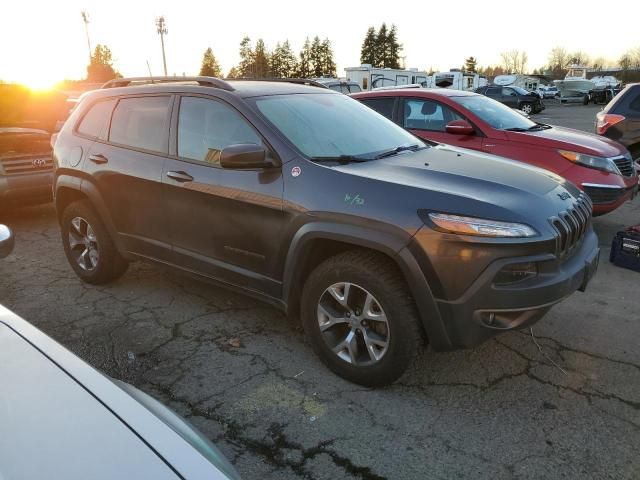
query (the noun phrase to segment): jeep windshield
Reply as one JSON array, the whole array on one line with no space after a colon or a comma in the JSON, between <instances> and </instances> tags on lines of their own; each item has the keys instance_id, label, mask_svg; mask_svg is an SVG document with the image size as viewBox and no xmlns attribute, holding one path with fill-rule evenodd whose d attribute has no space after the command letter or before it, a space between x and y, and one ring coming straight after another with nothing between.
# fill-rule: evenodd
<instances>
[{"instance_id":1,"label":"jeep windshield","mask_svg":"<svg viewBox=\"0 0 640 480\"><path fill-rule=\"evenodd\" d=\"M255 103L260 113L305 156L313 161L346 163L347 162L368 161L426 148L427 144L368 107L357 101L343 95L321 93L323 94L303 94L277 95L256 98Z\"/></svg>"},{"instance_id":2,"label":"jeep windshield","mask_svg":"<svg viewBox=\"0 0 640 480\"><path fill-rule=\"evenodd\" d=\"M494 128L503 130L516 131L532 131L542 129L544 127L530 120L514 110L497 101L481 95L467 96L451 97L451 99L477 116Z\"/></svg>"}]
</instances>

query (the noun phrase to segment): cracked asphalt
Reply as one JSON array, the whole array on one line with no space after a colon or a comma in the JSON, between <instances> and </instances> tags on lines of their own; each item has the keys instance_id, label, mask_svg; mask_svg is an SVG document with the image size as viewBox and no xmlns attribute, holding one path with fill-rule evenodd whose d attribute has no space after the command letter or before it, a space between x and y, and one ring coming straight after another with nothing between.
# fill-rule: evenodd
<instances>
[{"instance_id":1,"label":"cracked asphalt","mask_svg":"<svg viewBox=\"0 0 640 480\"><path fill-rule=\"evenodd\" d=\"M190 420L223 450L245 479L448 479L452 478L523 479L555 478L640 479L640 274L612 266L608 261L609 245L615 231L640 221L640 200L593 221L603 247L599 271L585 293L577 293L551 310L534 328L535 340L528 331L506 333L472 350L438 354L427 349L399 382L384 389L369 389L350 384L329 372L306 345L299 325L271 307L208 283L145 263L133 264L124 278L109 286L96 287L82 284L65 261L52 205L28 208L0 215L17 232L15 253L0 263L0 301L100 370L139 387ZM588 131L595 111L575 107L572 117L581 116ZM553 122L554 107L548 107L543 121ZM564 116L569 110L556 107Z\"/></svg>"}]
</instances>

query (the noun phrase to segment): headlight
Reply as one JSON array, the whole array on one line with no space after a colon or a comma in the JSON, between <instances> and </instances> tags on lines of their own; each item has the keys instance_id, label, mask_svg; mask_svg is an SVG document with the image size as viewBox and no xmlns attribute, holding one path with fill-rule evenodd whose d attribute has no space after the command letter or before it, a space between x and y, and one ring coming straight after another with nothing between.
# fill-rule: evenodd
<instances>
[{"instance_id":1,"label":"headlight","mask_svg":"<svg viewBox=\"0 0 640 480\"><path fill-rule=\"evenodd\" d=\"M491 237L532 237L537 235L537 232L531 227L525 224L506 222L440 213L429 213L430 220L439 227L449 232L468 235Z\"/></svg>"},{"instance_id":2,"label":"headlight","mask_svg":"<svg viewBox=\"0 0 640 480\"><path fill-rule=\"evenodd\" d=\"M620 175L621 174L614 162L607 158L603 157L593 156L575 152L562 150L558 150L558 152L561 156L570 161L586 167L601 170Z\"/></svg>"}]
</instances>

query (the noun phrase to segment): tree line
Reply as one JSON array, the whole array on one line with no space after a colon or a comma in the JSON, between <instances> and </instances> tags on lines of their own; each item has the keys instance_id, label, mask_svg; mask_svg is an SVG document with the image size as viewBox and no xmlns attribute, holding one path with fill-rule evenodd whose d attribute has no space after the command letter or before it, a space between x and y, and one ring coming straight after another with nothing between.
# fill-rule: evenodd
<instances>
[{"instance_id":1,"label":"tree line","mask_svg":"<svg viewBox=\"0 0 640 480\"><path fill-rule=\"evenodd\" d=\"M362 44L360 60L361 64L368 64L378 68L388 68L397 69L401 68L400 56L402 49L402 45L398 42L397 29L394 24L388 30L386 23L382 23L377 32L373 26L368 29Z\"/></svg>"}]
</instances>

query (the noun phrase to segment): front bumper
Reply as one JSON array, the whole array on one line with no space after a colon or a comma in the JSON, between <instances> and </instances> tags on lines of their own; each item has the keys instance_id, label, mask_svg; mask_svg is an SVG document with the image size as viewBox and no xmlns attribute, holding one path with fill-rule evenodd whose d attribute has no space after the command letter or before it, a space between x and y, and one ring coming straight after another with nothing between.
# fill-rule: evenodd
<instances>
[{"instance_id":1,"label":"front bumper","mask_svg":"<svg viewBox=\"0 0 640 480\"><path fill-rule=\"evenodd\" d=\"M7 206L5 205L17 206L49 202L52 198L53 171L32 173L21 175L12 175L6 176L0 175L0 206Z\"/></svg>"},{"instance_id":2,"label":"front bumper","mask_svg":"<svg viewBox=\"0 0 640 480\"><path fill-rule=\"evenodd\" d=\"M452 348L468 348L476 345L503 331L521 328L531 325L541 318L552 306L579 290L584 290L596 271L599 257L599 251L597 237L593 231L589 231L569 257L560 261L552 254L545 254L496 260L490 264L462 295L455 299L435 299ZM518 262L538 262L539 272L536 277L506 286L497 286L492 282L496 275L505 265Z\"/></svg>"},{"instance_id":3,"label":"front bumper","mask_svg":"<svg viewBox=\"0 0 640 480\"><path fill-rule=\"evenodd\" d=\"M633 200L638 193L639 188L638 184L628 188L604 185L586 184L582 184L581 188L591 199L593 203L593 209L594 215L602 215L611 212L615 210L627 201Z\"/></svg>"}]
</instances>

